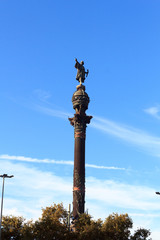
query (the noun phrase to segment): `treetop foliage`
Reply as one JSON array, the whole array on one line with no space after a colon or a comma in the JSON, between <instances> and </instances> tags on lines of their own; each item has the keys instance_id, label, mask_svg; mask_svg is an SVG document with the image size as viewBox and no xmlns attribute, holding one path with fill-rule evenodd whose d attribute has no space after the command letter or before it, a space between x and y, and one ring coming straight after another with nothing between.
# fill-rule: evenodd
<instances>
[{"instance_id":1,"label":"treetop foliage","mask_svg":"<svg viewBox=\"0 0 160 240\"><path fill-rule=\"evenodd\" d=\"M67 222L68 213L62 203L49 206L51 207L42 208L42 215L37 221L33 222L32 220L26 222L23 217L8 216L4 216L2 220L2 240L52 240L149 240L150 232L149 230L141 228L137 229L132 235L130 230L132 229L133 225L132 219L126 214L120 214L115 213L111 214L103 221L100 219L94 221L88 213L80 214L78 219L74 221L69 225Z\"/></svg>"}]
</instances>

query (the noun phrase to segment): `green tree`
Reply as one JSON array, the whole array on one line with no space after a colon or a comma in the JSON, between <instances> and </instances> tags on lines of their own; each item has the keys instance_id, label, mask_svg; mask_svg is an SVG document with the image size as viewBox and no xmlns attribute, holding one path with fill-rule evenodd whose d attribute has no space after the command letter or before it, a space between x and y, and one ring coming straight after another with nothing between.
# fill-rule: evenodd
<instances>
[{"instance_id":1,"label":"green tree","mask_svg":"<svg viewBox=\"0 0 160 240\"><path fill-rule=\"evenodd\" d=\"M128 240L130 236L130 230L128 229L132 228L133 222L132 224L132 219L127 215L129 214L121 214L119 215L115 213L114 213L110 215L105 219L105 220L102 226L102 230L104 234L104 239L109 240Z\"/></svg>"}]
</instances>

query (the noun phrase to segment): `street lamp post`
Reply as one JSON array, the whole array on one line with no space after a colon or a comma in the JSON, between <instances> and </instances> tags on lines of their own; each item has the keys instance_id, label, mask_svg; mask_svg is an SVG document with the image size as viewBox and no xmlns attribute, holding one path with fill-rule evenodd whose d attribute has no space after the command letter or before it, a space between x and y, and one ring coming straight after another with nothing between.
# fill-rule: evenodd
<instances>
[{"instance_id":1,"label":"street lamp post","mask_svg":"<svg viewBox=\"0 0 160 240\"><path fill-rule=\"evenodd\" d=\"M0 177L4 178L3 179L2 190L1 206L1 210L0 221L0 240L1 240L1 228L2 218L3 204L4 188L5 177L6 178L10 178L15 177L13 175L9 176L6 174L2 174L4 175L0 175Z\"/></svg>"}]
</instances>

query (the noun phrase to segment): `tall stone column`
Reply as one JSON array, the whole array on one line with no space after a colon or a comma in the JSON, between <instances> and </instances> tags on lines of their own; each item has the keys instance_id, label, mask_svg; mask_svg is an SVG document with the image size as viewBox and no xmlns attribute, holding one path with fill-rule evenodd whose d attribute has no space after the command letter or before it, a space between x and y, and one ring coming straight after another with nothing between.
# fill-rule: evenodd
<instances>
[{"instance_id":1,"label":"tall stone column","mask_svg":"<svg viewBox=\"0 0 160 240\"><path fill-rule=\"evenodd\" d=\"M88 95L85 91L85 87L80 81L80 85L77 86L77 90L73 95L72 99L73 107L75 111L74 117L73 118L69 118L69 120L72 126L74 126L74 141L75 139L74 146L74 164L73 185L73 215L74 219L78 218L78 214L84 213L85 209L85 148L86 128L87 124L89 124L92 117L93 116L87 116L85 112L88 108L89 100L90 102Z\"/></svg>"}]
</instances>

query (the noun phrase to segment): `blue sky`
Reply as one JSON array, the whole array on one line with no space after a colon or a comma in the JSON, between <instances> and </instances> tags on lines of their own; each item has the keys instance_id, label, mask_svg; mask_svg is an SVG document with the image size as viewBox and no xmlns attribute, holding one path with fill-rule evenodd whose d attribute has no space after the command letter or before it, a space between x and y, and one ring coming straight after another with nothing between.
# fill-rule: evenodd
<instances>
[{"instance_id":1,"label":"blue sky","mask_svg":"<svg viewBox=\"0 0 160 240\"><path fill-rule=\"evenodd\" d=\"M71 99L78 83L75 78L76 72L74 59L84 60L86 68L90 70L89 75L85 82L87 92L90 97L90 102L88 114L93 116L91 124L87 127L86 150L86 208L93 217L105 219L111 212L129 213L134 222L134 228L143 227L151 229L153 240L159 240L160 204L160 198L154 192L160 190L160 99L159 95L160 83L160 71L159 67L160 57L160 1L137 0L107 1L54 1L48 0L8 1L0 0L0 7L0 129L0 173L14 174L14 179L7 179L5 186L4 214L22 215L28 219L37 219L41 214L41 208L59 202L63 202L66 208L72 201L72 188L74 143L73 128L67 119L75 114L72 106Z\"/></svg>"}]
</instances>

